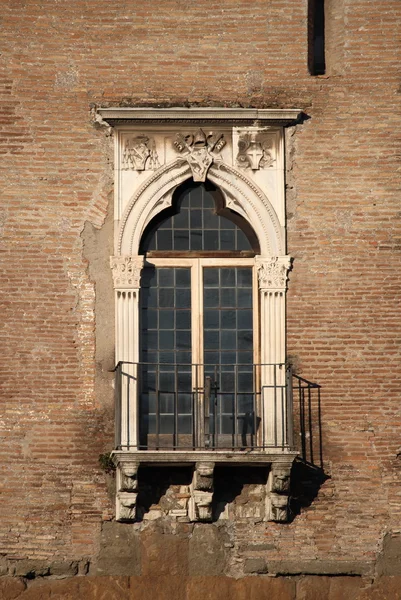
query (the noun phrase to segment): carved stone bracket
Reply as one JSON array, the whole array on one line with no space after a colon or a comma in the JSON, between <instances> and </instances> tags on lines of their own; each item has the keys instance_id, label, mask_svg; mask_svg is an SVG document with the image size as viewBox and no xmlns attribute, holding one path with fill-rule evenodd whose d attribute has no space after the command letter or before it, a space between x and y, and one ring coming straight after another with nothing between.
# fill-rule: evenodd
<instances>
[{"instance_id":1,"label":"carved stone bracket","mask_svg":"<svg viewBox=\"0 0 401 600\"><path fill-rule=\"evenodd\" d=\"M203 462L201 463L196 463L191 488L191 497L189 507L189 517L191 521L212 521L212 505L211 507L213 492L213 480L214 462Z\"/></svg>"},{"instance_id":2,"label":"carved stone bracket","mask_svg":"<svg viewBox=\"0 0 401 600\"><path fill-rule=\"evenodd\" d=\"M183 158L187 161L191 169L194 181L198 181L205 182L207 173L210 166L226 144L223 134L218 132L206 135L201 128L194 135L190 134L184 136L177 132L173 145L177 152L184 154Z\"/></svg>"},{"instance_id":3,"label":"carved stone bracket","mask_svg":"<svg viewBox=\"0 0 401 600\"><path fill-rule=\"evenodd\" d=\"M112 271L114 286L115 289L139 289L140 285L140 277L144 262L144 256L115 256L110 258L110 264Z\"/></svg>"},{"instance_id":4,"label":"carved stone bracket","mask_svg":"<svg viewBox=\"0 0 401 600\"><path fill-rule=\"evenodd\" d=\"M267 504L266 508L267 520L279 522L287 522L289 518L289 506L290 480L292 461L288 463L273 463L269 475L267 485Z\"/></svg>"},{"instance_id":5,"label":"carved stone bracket","mask_svg":"<svg viewBox=\"0 0 401 600\"><path fill-rule=\"evenodd\" d=\"M134 461L130 461L123 464L119 463L117 467L117 483L116 506L116 521L131 521L135 520L136 514L136 505L138 493L138 481L137 476L139 464Z\"/></svg>"},{"instance_id":6,"label":"carved stone bracket","mask_svg":"<svg viewBox=\"0 0 401 600\"><path fill-rule=\"evenodd\" d=\"M237 166L243 169L250 169L253 171L269 168L273 166L275 162L271 150L271 138L260 132L250 131L240 132L238 143L238 152L236 158L236 162Z\"/></svg>"},{"instance_id":7,"label":"carved stone bracket","mask_svg":"<svg viewBox=\"0 0 401 600\"><path fill-rule=\"evenodd\" d=\"M281 257L270 257L266 258L262 257L256 257L256 262L259 285L260 290L284 290L286 289L288 274L291 264L291 257L287 256L283 256Z\"/></svg>"}]
</instances>

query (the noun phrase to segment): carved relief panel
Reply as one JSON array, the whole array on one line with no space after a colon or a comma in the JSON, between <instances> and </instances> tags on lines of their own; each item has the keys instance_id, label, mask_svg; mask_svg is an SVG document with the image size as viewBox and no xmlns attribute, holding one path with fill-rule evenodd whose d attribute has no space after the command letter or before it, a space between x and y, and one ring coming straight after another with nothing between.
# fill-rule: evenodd
<instances>
[{"instance_id":1,"label":"carved relief panel","mask_svg":"<svg viewBox=\"0 0 401 600\"><path fill-rule=\"evenodd\" d=\"M160 173L160 169L174 163L189 165L194 181L205 182L211 166L227 165L235 169L249 180L254 182L269 198L282 225L285 219L284 202L284 181L283 132L282 128L273 126L265 127L252 126L238 128L223 122L210 123L206 123L149 124L138 124L134 130L122 126L117 128L117 136L115 166L117 172L116 189L115 219L119 221L134 193L151 177Z\"/></svg>"}]
</instances>

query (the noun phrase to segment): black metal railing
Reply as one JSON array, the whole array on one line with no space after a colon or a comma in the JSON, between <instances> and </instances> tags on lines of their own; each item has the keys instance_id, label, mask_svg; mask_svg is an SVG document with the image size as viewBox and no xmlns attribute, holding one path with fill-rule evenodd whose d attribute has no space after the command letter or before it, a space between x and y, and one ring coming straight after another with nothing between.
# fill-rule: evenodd
<instances>
[{"instance_id":1,"label":"black metal railing","mask_svg":"<svg viewBox=\"0 0 401 600\"><path fill-rule=\"evenodd\" d=\"M292 375L294 404L293 409L293 418L294 426L299 438L299 443L297 443L299 453L304 462L323 469L322 430L321 407L321 386L296 375Z\"/></svg>"},{"instance_id":2,"label":"black metal railing","mask_svg":"<svg viewBox=\"0 0 401 600\"><path fill-rule=\"evenodd\" d=\"M116 395L116 449L158 450L244 450L293 447L292 402L292 376L289 367L284 364L245 364L225 365L119 362L115 369L116 375L115 389Z\"/></svg>"}]
</instances>

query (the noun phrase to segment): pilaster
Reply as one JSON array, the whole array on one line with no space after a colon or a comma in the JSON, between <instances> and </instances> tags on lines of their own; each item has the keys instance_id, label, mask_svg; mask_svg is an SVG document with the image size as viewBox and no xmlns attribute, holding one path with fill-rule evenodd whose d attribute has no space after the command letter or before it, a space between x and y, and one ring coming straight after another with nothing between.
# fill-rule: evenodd
<instances>
[{"instance_id":1,"label":"pilaster","mask_svg":"<svg viewBox=\"0 0 401 600\"><path fill-rule=\"evenodd\" d=\"M291 261L290 256L268 257L257 256L256 261L260 298L261 328L261 400L262 404L261 411L263 415L262 446L283 447L288 444L287 433L286 372L286 324L285 320L287 279Z\"/></svg>"},{"instance_id":2,"label":"pilaster","mask_svg":"<svg viewBox=\"0 0 401 600\"><path fill-rule=\"evenodd\" d=\"M115 256L110 259L114 283L116 311L115 315L116 343L116 363L122 362L121 399L121 447L128 450L137 446L137 412L136 408L137 390L137 377L139 354L138 338L139 324L139 300L140 278L144 260L144 256Z\"/></svg>"}]
</instances>

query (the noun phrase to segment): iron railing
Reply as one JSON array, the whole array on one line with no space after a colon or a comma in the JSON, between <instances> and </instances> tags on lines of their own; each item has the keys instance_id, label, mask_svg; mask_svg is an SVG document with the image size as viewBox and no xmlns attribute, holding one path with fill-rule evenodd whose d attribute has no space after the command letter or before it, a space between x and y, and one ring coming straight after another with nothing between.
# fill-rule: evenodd
<instances>
[{"instance_id":1,"label":"iron railing","mask_svg":"<svg viewBox=\"0 0 401 600\"><path fill-rule=\"evenodd\" d=\"M297 445L299 453L304 462L323 469L322 427L321 408L321 386L296 375L292 375L294 400L293 415L294 428L298 435L299 441Z\"/></svg>"},{"instance_id":2,"label":"iron railing","mask_svg":"<svg viewBox=\"0 0 401 600\"><path fill-rule=\"evenodd\" d=\"M288 366L284 364L248 364L220 365L119 362L115 369L116 375L115 389L116 395L116 449L128 450L212 450L293 449L293 436L292 375Z\"/></svg>"}]
</instances>

